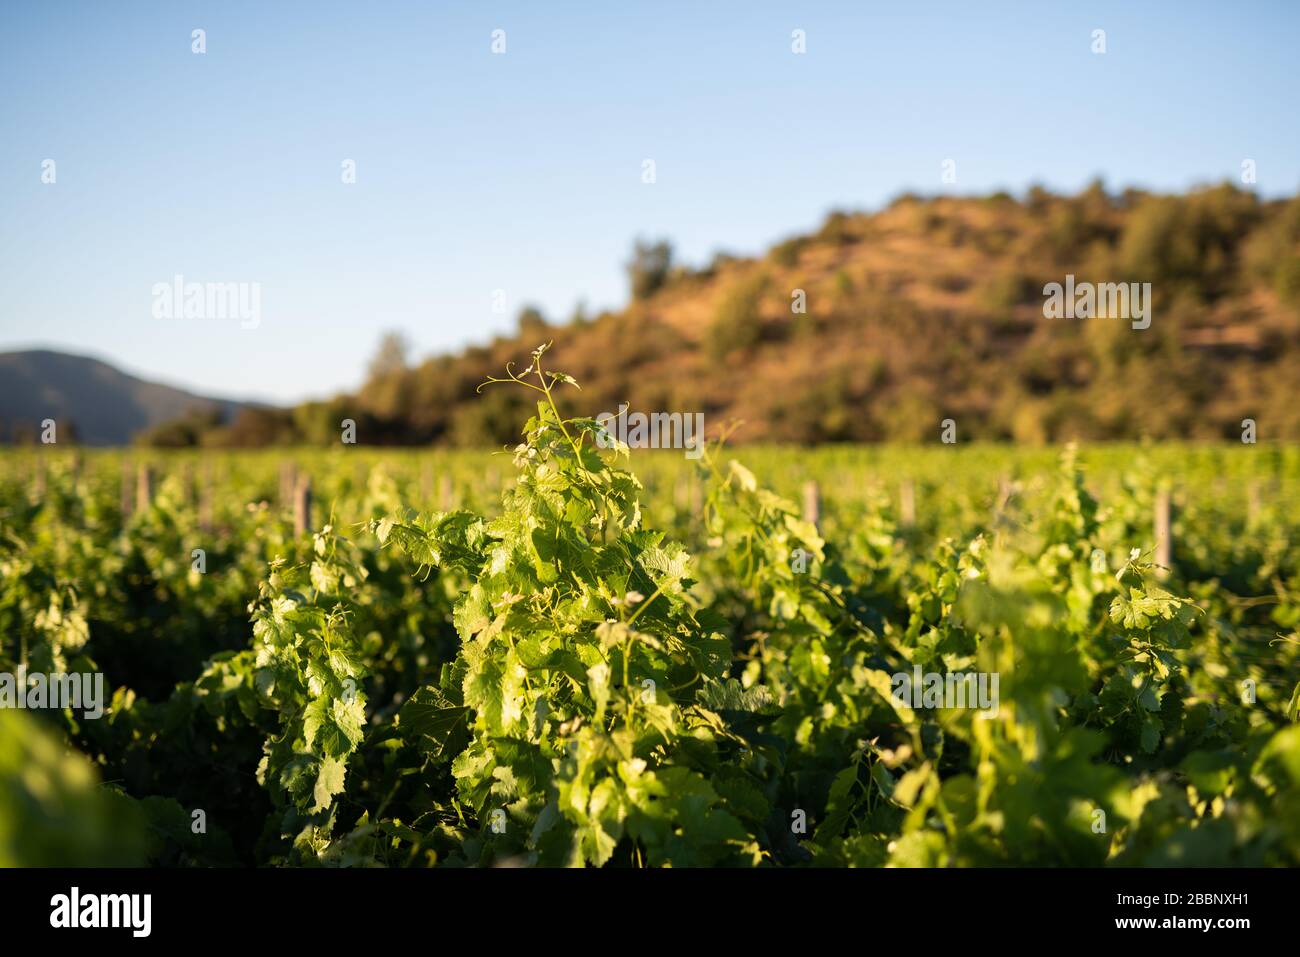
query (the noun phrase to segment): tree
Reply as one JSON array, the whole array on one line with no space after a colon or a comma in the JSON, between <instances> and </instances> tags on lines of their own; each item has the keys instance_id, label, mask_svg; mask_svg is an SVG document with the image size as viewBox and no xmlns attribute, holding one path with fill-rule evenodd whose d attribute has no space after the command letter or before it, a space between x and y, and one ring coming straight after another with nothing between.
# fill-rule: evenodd
<instances>
[{"instance_id":1,"label":"tree","mask_svg":"<svg viewBox=\"0 0 1300 957\"><path fill-rule=\"evenodd\" d=\"M253 406L244 406L224 433L223 439L226 444L237 447L263 447L294 442L298 439L293 430L291 410Z\"/></svg>"},{"instance_id":2,"label":"tree","mask_svg":"<svg viewBox=\"0 0 1300 957\"><path fill-rule=\"evenodd\" d=\"M408 340L400 331L390 330L383 334L377 351L368 368L368 377L371 382L406 369L410 346Z\"/></svg>"},{"instance_id":3,"label":"tree","mask_svg":"<svg viewBox=\"0 0 1300 957\"><path fill-rule=\"evenodd\" d=\"M196 447L202 444L203 436L223 426L224 416L219 407L190 407L182 415L159 424L137 436L135 440L136 444L160 448L177 448Z\"/></svg>"},{"instance_id":4,"label":"tree","mask_svg":"<svg viewBox=\"0 0 1300 957\"><path fill-rule=\"evenodd\" d=\"M706 331L705 346L708 355L715 360L723 359L735 351L748 348L758 343L762 336L762 322L761 309L762 297L767 284L767 274L760 273L733 281L718 305L713 319Z\"/></svg>"},{"instance_id":5,"label":"tree","mask_svg":"<svg viewBox=\"0 0 1300 957\"><path fill-rule=\"evenodd\" d=\"M666 284L673 264L673 251L670 242L664 238L653 243L638 238L634 244L632 258L627 265L632 297L636 300L646 299Z\"/></svg>"},{"instance_id":6,"label":"tree","mask_svg":"<svg viewBox=\"0 0 1300 957\"><path fill-rule=\"evenodd\" d=\"M528 305L523 308L519 314L517 322L519 334L525 341L529 342L545 338L549 325L543 313L536 306Z\"/></svg>"}]
</instances>

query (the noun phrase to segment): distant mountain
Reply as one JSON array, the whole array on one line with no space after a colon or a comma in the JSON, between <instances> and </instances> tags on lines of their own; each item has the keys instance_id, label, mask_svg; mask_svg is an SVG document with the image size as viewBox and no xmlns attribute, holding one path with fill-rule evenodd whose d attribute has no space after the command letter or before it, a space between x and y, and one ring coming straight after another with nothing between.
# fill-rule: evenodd
<instances>
[{"instance_id":1,"label":"distant mountain","mask_svg":"<svg viewBox=\"0 0 1300 957\"><path fill-rule=\"evenodd\" d=\"M0 353L0 441L21 434L36 436L44 419L54 419L63 435L71 431L80 444L100 446L128 444L136 433L190 412L218 410L227 421L243 407L244 403L199 395L132 376L100 360L47 350Z\"/></svg>"}]
</instances>

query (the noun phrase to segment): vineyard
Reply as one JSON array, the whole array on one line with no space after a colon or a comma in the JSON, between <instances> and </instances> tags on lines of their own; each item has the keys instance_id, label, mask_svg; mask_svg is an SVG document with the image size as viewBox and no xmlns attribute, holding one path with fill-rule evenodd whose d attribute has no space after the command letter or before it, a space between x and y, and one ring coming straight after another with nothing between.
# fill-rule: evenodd
<instances>
[{"instance_id":1,"label":"vineyard","mask_svg":"<svg viewBox=\"0 0 1300 957\"><path fill-rule=\"evenodd\" d=\"M534 364L530 376L491 388L531 391L537 407L515 448L493 453L366 449L211 452L8 450L0 460L0 671L13 675L103 676L102 712L38 701L12 681L0 715L0 865L665 866L1300 865L1300 495L1300 449L1263 444L1110 446L1025 450L987 445L736 449L714 443L696 462L672 452L598 447L599 423L565 413L572 384ZM992 706L973 708L928 691L969 674L994 677ZM899 694L900 676L939 676L932 682Z\"/></svg>"}]
</instances>

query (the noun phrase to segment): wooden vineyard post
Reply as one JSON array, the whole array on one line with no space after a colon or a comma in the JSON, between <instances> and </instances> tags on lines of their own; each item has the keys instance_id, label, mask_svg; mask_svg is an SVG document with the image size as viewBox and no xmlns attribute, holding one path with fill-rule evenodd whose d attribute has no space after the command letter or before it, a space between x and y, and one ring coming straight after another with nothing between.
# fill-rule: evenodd
<instances>
[{"instance_id":1,"label":"wooden vineyard post","mask_svg":"<svg viewBox=\"0 0 1300 957\"><path fill-rule=\"evenodd\" d=\"M899 495L899 525L904 528L914 528L916 519L915 508L915 491L914 484L911 479L903 479L900 484Z\"/></svg>"},{"instance_id":2,"label":"wooden vineyard post","mask_svg":"<svg viewBox=\"0 0 1300 957\"><path fill-rule=\"evenodd\" d=\"M439 489L438 493L439 509L442 511L448 511L452 509L454 502L454 495L453 484L450 476L444 473L439 480Z\"/></svg>"},{"instance_id":3,"label":"wooden vineyard post","mask_svg":"<svg viewBox=\"0 0 1300 957\"><path fill-rule=\"evenodd\" d=\"M1255 525L1262 507L1262 500L1260 483L1258 479L1250 480L1247 490L1247 523L1249 527Z\"/></svg>"},{"instance_id":4,"label":"wooden vineyard post","mask_svg":"<svg viewBox=\"0 0 1300 957\"><path fill-rule=\"evenodd\" d=\"M149 464L142 462L138 468L136 487L136 512L144 512L149 508L153 497L153 471Z\"/></svg>"},{"instance_id":5,"label":"wooden vineyard post","mask_svg":"<svg viewBox=\"0 0 1300 957\"><path fill-rule=\"evenodd\" d=\"M130 461L123 459L121 470L120 511L124 519L131 515L135 497L134 479Z\"/></svg>"},{"instance_id":6,"label":"wooden vineyard post","mask_svg":"<svg viewBox=\"0 0 1300 957\"><path fill-rule=\"evenodd\" d=\"M194 501L194 472L193 463L187 460L182 464L180 473L183 496L183 500L187 506L191 505Z\"/></svg>"},{"instance_id":7,"label":"wooden vineyard post","mask_svg":"<svg viewBox=\"0 0 1300 957\"><path fill-rule=\"evenodd\" d=\"M820 534L821 503L819 485L814 479L805 483L803 489L803 518L815 526Z\"/></svg>"},{"instance_id":8,"label":"wooden vineyard post","mask_svg":"<svg viewBox=\"0 0 1300 957\"><path fill-rule=\"evenodd\" d=\"M422 461L420 466L419 481L419 499L422 506L427 508L433 494L433 474L431 464L427 461Z\"/></svg>"},{"instance_id":9,"label":"wooden vineyard post","mask_svg":"<svg viewBox=\"0 0 1300 957\"><path fill-rule=\"evenodd\" d=\"M1012 480L1006 472L999 474L997 481L997 491L992 511L992 524L994 528L1001 529L1006 527L1011 523L1008 514L1008 507L1014 494L1015 490Z\"/></svg>"},{"instance_id":10,"label":"wooden vineyard post","mask_svg":"<svg viewBox=\"0 0 1300 957\"><path fill-rule=\"evenodd\" d=\"M1173 547L1170 514L1170 494L1168 489L1161 488L1157 491L1154 509L1155 564L1159 566L1158 573L1162 576L1167 575L1171 564Z\"/></svg>"},{"instance_id":11,"label":"wooden vineyard post","mask_svg":"<svg viewBox=\"0 0 1300 957\"><path fill-rule=\"evenodd\" d=\"M46 463L43 453L35 457L33 468L34 473L33 478L33 489L36 502L42 502L46 496L47 484Z\"/></svg>"},{"instance_id":12,"label":"wooden vineyard post","mask_svg":"<svg viewBox=\"0 0 1300 957\"><path fill-rule=\"evenodd\" d=\"M201 530L208 533L214 528L213 475L212 462L205 458L200 481L198 504L198 523Z\"/></svg>"},{"instance_id":13,"label":"wooden vineyard post","mask_svg":"<svg viewBox=\"0 0 1300 957\"><path fill-rule=\"evenodd\" d=\"M279 484L279 503L282 508L292 507L297 484L297 473L296 466L291 462L283 462L280 467Z\"/></svg>"},{"instance_id":14,"label":"wooden vineyard post","mask_svg":"<svg viewBox=\"0 0 1300 957\"><path fill-rule=\"evenodd\" d=\"M1005 510L1008 503L1014 491L1011 479L1006 473L999 474L998 485L997 510L999 513Z\"/></svg>"},{"instance_id":15,"label":"wooden vineyard post","mask_svg":"<svg viewBox=\"0 0 1300 957\"><path fill-rule=\"evenodd\" d=\"M310 477L306 475L299 475L294 496L294 526L296 535L301 535L311 528L311 514L312 494Z\"/></svg>"}]
</instances>

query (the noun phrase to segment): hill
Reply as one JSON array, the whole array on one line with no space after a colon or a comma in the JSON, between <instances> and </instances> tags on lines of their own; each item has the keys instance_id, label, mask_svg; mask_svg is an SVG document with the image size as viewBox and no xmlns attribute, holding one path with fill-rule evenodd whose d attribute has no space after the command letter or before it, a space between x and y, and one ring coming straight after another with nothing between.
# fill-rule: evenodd
<instances>
[{"instance_id":1,"label":"hill","mask_svg":"<svg viewBox=\"0 0 1300 957\"><path fill-rule=\"evenodd\" d=\"M1300 372L1300 199L1270 202L1227 184L1177 195L1108 191L1098 184L1072 197L1032 188L1020 200L1005 194L976 198L903 196L878 213L832 213L816 233L788 239L755 259L720 255L702 269L674 265L668 245L640 245L629 269L633 301L620 311L553 326L531 308L522 314L516 335L413 365L391 353L358 393L289 410L250 411L222 440L250 444L276 441L337 442L340 418L356 419L359 441L373 443L481 445L514 441L522 400L507 389L475 391L486 373L523 358L540 342L555 340L548 366L576 375L584 391L568 394L575 413L615 412L624 401L635 411L703 411L711 433L730 420L742 420L735 441L936 441L943 418L955 419L959 437L1038 443L1071 439L1240 438L1243 418L1256 419L1260 439L1300 438L1300 404L1293 399ZM1121 315L1124 301L1099 306L1095 318L1048 318L1044 292L1051 282L1071 289L1134 282L1150 324Z\"/></svg>"},{"instance_id":2,"label":"hill","mask_svg":"<svg viewBox=\"0 0 1300 957\"><path fill-rule=\"evenodd\" d=\"M34 441L43 419L51 418L58 424L61 442L66 436L86 445L119 445L128 443L139 432L192 415L208 429L237 414L241 403L207 397L132 376L100 360L48 350L0 353L0 438Z\"/></svg>"}]
</instances>

